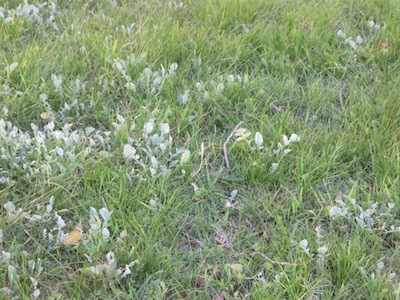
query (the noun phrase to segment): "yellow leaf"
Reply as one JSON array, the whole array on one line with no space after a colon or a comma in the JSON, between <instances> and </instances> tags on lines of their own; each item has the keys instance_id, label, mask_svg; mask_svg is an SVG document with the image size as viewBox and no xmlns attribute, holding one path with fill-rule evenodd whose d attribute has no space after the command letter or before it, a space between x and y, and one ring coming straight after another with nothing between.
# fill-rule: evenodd
<instances>
[{"instance_id":1,"label":"yellow leaf","mask_svg":"<svg viewBox=\"0 0 400 300\"><path fill-rule=\"evenodd\" d=\"M82 227L80 222L77 226L75 226L74 230L71 231L64 240L63 243L63 245L68 246L72 246L77 244L82 237L83 232L81 227Z\"/></svg>"},{"instance_id":2,"label":"yellow leaf","mask_svg":"<svg viewBox=\"0 0 400 300\"><path fill-rule=\"evenodd\" d=\"M232 274L239 274L243 272L243 265L241 264L229 264L227 265L231 268Z\"/></svg>"}]
</instances>

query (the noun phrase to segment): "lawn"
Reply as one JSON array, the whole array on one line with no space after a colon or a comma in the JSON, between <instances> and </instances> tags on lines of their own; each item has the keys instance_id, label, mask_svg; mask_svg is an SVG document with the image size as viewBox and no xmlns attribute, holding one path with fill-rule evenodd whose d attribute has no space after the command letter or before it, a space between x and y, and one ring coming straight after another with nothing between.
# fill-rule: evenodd
<instances>
[{"instance_id":1,"label":"lawn","mask_svg":"<svg viewBox=\"0 0 400 300\"><path fill-rule=\"evenodd\" d=\"M323 1L240 0L134 1L117 0L37 1L0 1L0 299L336 299L400 299L400 7L397 0Z\"/></svg>"}]
</instances>

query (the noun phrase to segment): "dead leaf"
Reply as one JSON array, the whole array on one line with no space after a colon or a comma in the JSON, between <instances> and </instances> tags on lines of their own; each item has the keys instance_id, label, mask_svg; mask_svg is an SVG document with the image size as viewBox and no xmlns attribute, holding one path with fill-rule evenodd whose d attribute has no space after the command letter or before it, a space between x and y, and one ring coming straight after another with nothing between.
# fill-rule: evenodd
<instances>
[{"instance_id":1,"label":"dead leaf","mask_svg":"<svg viewBox=\"0 0 400 300\"><path fill-rule=\"evenodd\" d=\"M40 117L41 119L46 120L48 117L48 113L46 112L42 112L40 115Z\"/></svg>"},{"instance_id":2,"label":"dead leaf","mask_svg":"<svg viewBox=\"0 0 400 300\"><path fill-rule=\"evenodd\" d=\"M386 224L382 222L376 222L378 223L374 223L373 226L373 230L376 231L381 231L386 228L385 227Z\"/></svg>"},{"instance_id":3,"label":"dead leaf","mask_svg":"<svg viewBox=\"0 0 400 300\"><path fill-rule=\"evenodd\" d=\"M80 240L82 237L82 232L83 234L81 220L75 227L66 237L63 242L63 245L66 246L73 246L77 244Z\"/></svg>"},{"instance_id":4,"label":"dead leaf","mask_svg":"<svg viewBox=\"0 0 400 300\"><path fill-rule=\"evenodd\" d=\"M232 244L232 242L224 232L224 231L217 226L216 225L212 225L215 230L216 235L214 238L214 240L220 244L223 248L230 248Z\"/></svg>"},{"instance_id":5,"label":"dead leaf","mask_svg":"<svg viewBox=\"0 0 400 300\"><path fill-rule=\"evenodd\" d=\"M273 229L273 228L271 225L270 227L263 231L262 235L261 237L265 240L269 240L271 238L270 233Z\"/></svg>"},{"instance_id":6,"label":"dead leaf","mask_svg":"<svg viewBox=\"0 0 400 300\"><path fill-rule=\"evenodd\" d=\"M227 264L231 270L232 274L241 274L243 271L243 265L241 264Z\"/></svg>"},{"instance_id":7,"label":"dead leaf","mask_svg":"<svg viewBox=\"0 0 400 300\"><path fill-rule=\"evenodd\" d=\"M205 278L202 276L198 276L196 282L196 286L199 287L203 286L205 283Z\"/></svg>"},{"instance_id":8,"label":"dead leaf","mask_svg":"<svg viewBox=\"0 0 400 300\"><path fill-rule=\"evenodd\" d=\"M342 232L346 232L347 231L349 226L347 225L336 225L337 228Z\"/></svg>"},{"instance_id":9,"label":"dead leaf","mask_svg":"<svg viewBox=\"0 0 400 300\"><path fill-rule=\"evenodd\" d=\"M389 45L389 44L388 40L384 41L379 47L379 49L384 50L382 49L387 49Z\"/></svg>"},{"instance_id":10,"label":"dead leaf","mask_svg":"<svg viewBox=\"0 0 400 300\"><path fill-rule=\"evenodd\" d=\"M187 299L185 298L189 295L188 294L185 290L182 294L182 299Z\"/></svg>"},{"instance_id":11,"label":"dead leaf","mask_svg":"<svg viewBox=\"0 0 400 300\"><path fill-rule=\"evenodd\" d=\"M396 247L398 243L397 241L393 239L391 239L387 240L387 242L388 246L394 248Z\"/></svg>"},{"instance_id":12,"label":"dead leaf","mask_svg":"<svg viewBox=\"0 0 400 300\"><path fill-rule=\"evenodd\" d=\"M223 294L221 293L217 293L215 298L213 299L216 300L225 300L225 298Z\"/></svg>"},{"instance_id":13,"label":"dead leaf","mask_svg":"<svg viewBox=\"0 0 400 300\"><path fill-rule=\"evenodd\" d=\"M200 247L200 242L196 240L195 241L185 242L180 243L179 246L181 251L184 252L193 251Z\"/></svg>"},{"instance_id":14,"label":"dead leaf","mask_svg":"<svg viewBox=\"0 0 400 300\"><path fill-rule=\"evenodd\" d=\"M215 279L218 280L222 279L221 278L221 274L220 270L216 269L214 270L214 274L213 274Z\"/></svg>"}]
</instances>

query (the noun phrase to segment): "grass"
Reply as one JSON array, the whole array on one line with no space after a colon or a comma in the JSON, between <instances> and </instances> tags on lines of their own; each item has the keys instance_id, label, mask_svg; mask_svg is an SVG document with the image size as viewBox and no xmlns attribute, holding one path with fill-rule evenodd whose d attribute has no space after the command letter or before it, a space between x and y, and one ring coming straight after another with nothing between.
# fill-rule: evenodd
<instances>
[{"instance_id":1,"label":"grass","mask_svg":"<svg viewBox=\"0 0 400 300\"><path fill-rule=\"evenodd\" d=\"M398 50L400 12L396 0L328 1L183 1L97 1L58 1L52 8L51 3L0 1L0 96L2 109L0 113L0 260L0 299L86 299L400 299L399 251L400 163L399 55ZM63 240L81 219L83 236L73 247L63 246ZM227 145L232 171L227 170L222 149L225 140L241 120L241 128Z\"/></svg>"}]
</instances>

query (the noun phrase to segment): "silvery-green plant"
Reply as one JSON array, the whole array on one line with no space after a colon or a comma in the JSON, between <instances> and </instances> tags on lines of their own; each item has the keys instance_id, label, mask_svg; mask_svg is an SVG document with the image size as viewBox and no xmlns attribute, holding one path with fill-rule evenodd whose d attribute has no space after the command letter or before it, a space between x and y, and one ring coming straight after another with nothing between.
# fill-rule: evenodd
<instances>
[{"instance_id":1,"label":"silvery-green plant","mask_svg":"<svg viewBox=\"0 0 400 300\"><path fill-rule=\"evenodd\" d=\"M395 212L395 205L392 203L383 203L375 202L366 204L367 208L362 205L357 204L356 199L347 195L338 195L335 200L336 204L329 208L329 217L334 220L356 224L360 228L372 231L376 223L382 223L385 227L380 229L390 232L400 232L400 227L395 228L397 224L390 224L390 218Z\"/></svg>"}]
</instances>

